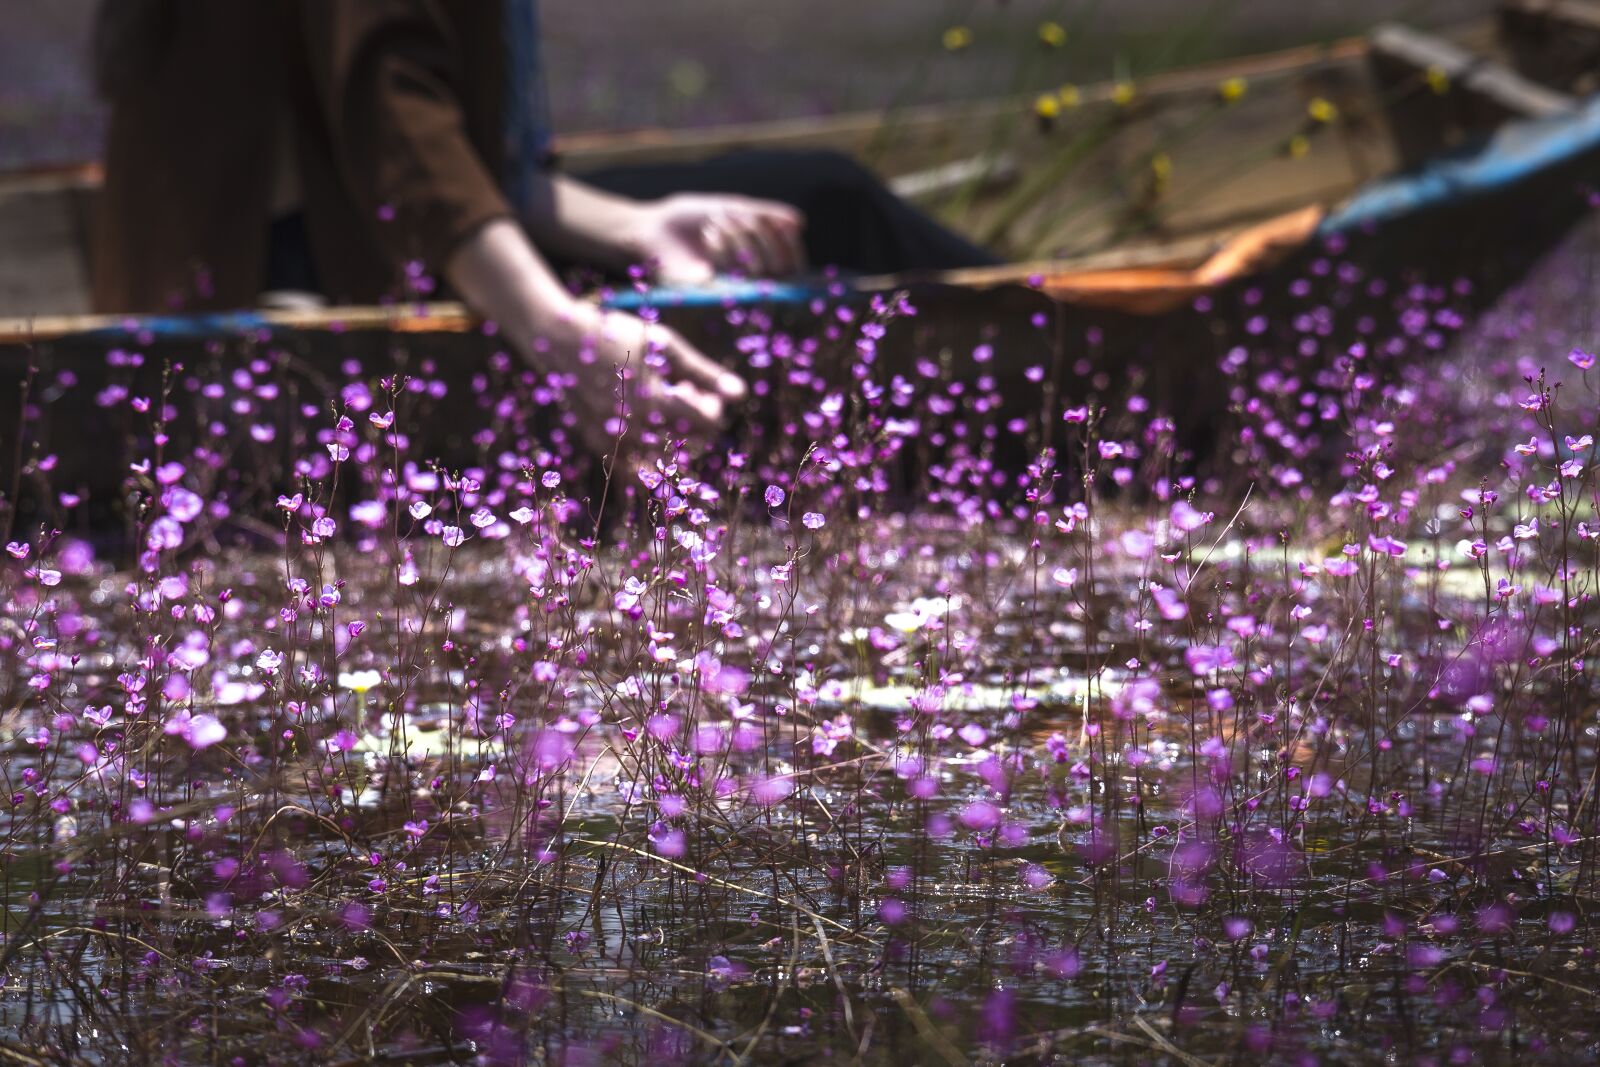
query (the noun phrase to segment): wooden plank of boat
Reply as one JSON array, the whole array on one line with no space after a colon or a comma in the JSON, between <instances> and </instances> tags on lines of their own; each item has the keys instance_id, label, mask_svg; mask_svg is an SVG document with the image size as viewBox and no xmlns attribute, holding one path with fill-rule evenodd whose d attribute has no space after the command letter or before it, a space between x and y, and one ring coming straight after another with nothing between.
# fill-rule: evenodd
<instances>
[{"instance_id":1,"label":"wooden plank of boat","mask_svg":"<svg viewBox=\"0 0 1600 1067\"><path fill-rule=\"evenodd\" d=\"M8 176L0 190L0 262L0 309L25 309L39 305L41 293L49 300L45 305L63 313L81 313L90 310L87 258L83 253L88 245L90 198L99 184L98 167L41 168Z\"/></svg>"},{"instance_id":2,"label":"wooden plank of boat","mask_svg":"<svg viewBox=\"0 0 1600 1067\"><path fill-rule=\"evenodd\" d=\"M1592 0L1503 0L1499 12L1500 26L1499 33L1515 69L1525 77L1543 84L1586 95L1600 89L1600 4Z\"/></svg>"},{"instance_id":3,"label":"wooden plank of boat","mask_svg":"<svg viewBox=\"0 0 1600 1067\"><path fill-rule=\"evenodd\" d=\"M1448 40L1401 25L1385 23L1372 33L1372 66L1381 84L1398 90L1422 80L1431 91L1404 95L1390 110L1388 118L1404 166L1418 166L1436 156L1469 143L1505 120L1559 114L1574 109L1578 98L1561 89L1527 78L1493 55L1479 54Z\"/></svg>"},{"instance_id":4,"label":"wooden plank of boat","mask_svg":"<svg viewBox=\"0 0 1600 1067\"><path fill-rule=\"evenodd\" d=\"M688 129L661 129L567 134L557 138L557 153L570 167L595 168L703 158L712 153L740 148L777 149L831 148L860 156L877 154L905 159L916 156L915 146L944 145L949 138L966 136L979 143L994 122L1032 110L1034 95L944 104L917 105L897 110L890 118L892 129L886 136L884 112L874 111ZM1221 84L1232 79L1268 84L1324 68L1360 64L1371 47L1365 36L1200 64L1138 79L1135 94L1142 107L1153 106L1170 99L1213 95ZM1125 106L1126 83L1112 81L1083 85L1077 90L1081 109ZM1492 27L1479 23L1456 31L1456 38L1480 43L1492 35Z\"/></svg>"},{"instance_id":5,"label":"wooden plank of boat","mask_svg":"<svg viewBox=\"0 0 1600 1067\"><path fill-rule=\"evenodd\" d=\"M1443 90L1458 89L1518 117L1541 117L1571 111L1576 105L1575 97L1525 78L1509 67L1474 53L1440 37L1398 24L1386 24L1378 27L1372 34L1372 55L1379 68L1398 71L1402 77L1421 74Z\"/></svg>"}]
</instances>

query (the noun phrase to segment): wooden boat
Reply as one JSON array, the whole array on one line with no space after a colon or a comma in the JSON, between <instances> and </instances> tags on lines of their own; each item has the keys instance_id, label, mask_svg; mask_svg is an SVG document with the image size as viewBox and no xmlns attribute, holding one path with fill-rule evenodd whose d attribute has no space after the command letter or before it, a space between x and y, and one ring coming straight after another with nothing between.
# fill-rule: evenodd
<instances>
[{"instance_id":1,"label":"wooden boat","mask_svg":"<svg viewBox=\"0 0 1600 1067\"><path fill-rule=\"evenodd\" d=\"M1217 286L1261 269L1314 237L1357 224L1351 199L1387 177L1414 171L1520 122L1574 120L1593 81L1600 44L1600 3L1595 0L1508 0L1497 21L1469 24L1435 37L1390 24L1362 37L1174 71L1136 82L1070 87L1046 96L698 130L574 135L558 146L569 170L704 156L732 148L832 148L858 156L949 223L1015 258L1014 266L919 279L856 279L856 289L873 292L919 281L974 291L1026 282L1067 303L1139 313L1164 313ZM99 171L89 164L0 177L0 345L120 327L121 319L87 319L88 235ZM470 321L459 308L343 309L189 320L189 333L265 325L303 330L368 325L415 331L459 330ZM803 283L771 287L750 285L651 295L654 300L691 305L807 299L816 289ZM1572 153L1583 149L1571 132L1556 135Z\"/></svg>"}]
</instances>

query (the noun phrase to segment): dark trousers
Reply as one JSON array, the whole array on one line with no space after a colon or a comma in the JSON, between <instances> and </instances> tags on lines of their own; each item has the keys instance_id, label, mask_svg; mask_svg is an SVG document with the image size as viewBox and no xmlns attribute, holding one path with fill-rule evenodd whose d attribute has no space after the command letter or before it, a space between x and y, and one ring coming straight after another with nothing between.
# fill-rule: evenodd
<instances>
[{"instance_id":1,"label":"dark trousers","mask_svg":"<svg viewBox=\"0 0 1600 1067\"><path fill-rule=\"evenodd\" d=\"M806 218L804 237L808 261L815 267L834 266L850 273L878 274L917 270L944 270L995 264L998 259L894 195L871 171L847 155L830 151L749 150L729 153L704 161L607 168L580 176L600 189L637 199L650 200L681 192L726 193L780 201L798 208Z\"/></svg>"},{"instance_id":2,"label":"dark trousers","mask_svg":"<svg viewBox=\"0 0 1600 1067\"><path fill-rule=\"evenodd\" d=\"M732 152L705 161L608 168L580 175L583 180L609 192L647 201L680 192L728 193L781 201L797 208L807 217L804 239L808 260L815 267L837 267L848 273L878 274L917 270L942 270L994 264L998 258L948 229L890 192L868 168L836 151L751 151ZM272 222L266 289L320 292L302 217L298 214Z\"/></svg>"}]
</instances>

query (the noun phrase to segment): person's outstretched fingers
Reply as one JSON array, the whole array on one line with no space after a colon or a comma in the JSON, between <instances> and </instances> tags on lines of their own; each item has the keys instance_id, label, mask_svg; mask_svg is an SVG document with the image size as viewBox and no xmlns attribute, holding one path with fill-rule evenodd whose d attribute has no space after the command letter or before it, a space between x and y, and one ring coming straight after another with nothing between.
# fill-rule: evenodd
<instances>
[{"instance_id":1,"label":"person's outstretched fingers","mask_svg":"<svg viewBox=\"0 0 1600 1067\"><path fill-rule=\"evenodd\" d=\"M729 212L723 214L714 224L721 237L720 244L726 251L726 261L719 266L725 271L736 270L757 275L764 273L764 251L758 239L752 218L748 214Z\"/></svg>"},{"instance_id":2,"label":"person's outstretched fingers","mask_svg":"<svg viewBox=\"0 0 1600 1067\"><path fill-rule=\"evenodd\" d=\"M768 277L780 272L783 253L780 245L774 242L762 220L762 214L759 204L748 207L736 207L729 209L725 217L728 228L735 236L739 249L739 267L751 276Z\"/></svg>"},{"instance_id":3,"label":"person's outstretched fingers","mask_svg":"<svg viewBox=\"0 0 1600 1067\"><path fill-rule=\"evenodd\" d=\"M708 392L689 382L672 382L665 385L665 394L680 411L669 418L669 425L696 434L703 435L716 432L722 425L725 409L723 401L715 392Z\"/></svg>"},{"instance_id":4,"label":"person's outstretched fingers","mask_svg":"<svg viewBox=\"0 0 1600 1067\"><path fill-rule=\"evenodd\" d=\"M802 238L804 224L803 215L786 205L763 205L757 216L761 228L768 240L779 248L780 272L795 273L805 268L806 260Z\"/></svg>"},{"instance_id":5,"label":"person's outstretched fingers","mask_svg":"<svg viewBox=\"0 0 1600 1067\"><path fill-rule=\"evenodd\" d=\"M748 394L748 388L742 378L701 353L677 333L666 327L656 326L660 332L656 336L674 376L691 383L710 394L727 401L742 401Z\"/></svg>"},{"instance_id":6,"label":"person's outstretched fingers","mask_svg":"<svg viewBox=\"0 0 1600 1067\"><path fill-rule=\"evenodd\" d=\"M719 220L708 216L700 221L697 237L698 249L711 269L712 276L729 269L736 259L737 250L724 224Z\"/></svg>"},{"instance_id":7,"label":"person's outstretched fingers","mask_svg":"<svg viewBox=\"0 0 1600 1067\"><path fill-rule=\"evenodd\" d=\"M708 436L721 425L722 402L688 383L669 383L653 372L645 378L628 383L625 405L614 396L607 406L594 408L579 424L578 431L588 446L598 454L630 453L636 449L644 432L654 429L677 435Z\"/></svg>"},{"instance_id":8,"label":"person's outstretched fingers","mask_svg":"<svg viewBox=\"0 0 1600 1067\"><path fill-rule=\"evenodd\" d=\"M689 381L669 381L652 371L638 381L630 396L632 419L641 426L656 423L650 416L660 415L659 424L671 432L698 435L710 434L720 427L723 415L723 404L719 397Z\"/></svg>"},{"instance_id":9,"label":"person's outstretched fingers","mask_svg":"<svg viewBox=\"0 0 1600 1067\"><path fill-rule=\"evenodd\" d=\"M708 285L716 279L716 268L710 254L702 249L698 250L672 245L656 258L656 281L662 285L686 287Z\"/></svg>"},{"instance_id":10,"label":"person's outstretched fingers","mask_svg":"<svg viewBox=\"0 0 1600 1067\"><path fill-rule=\"evenodd\" d=\"M773 277L781 277L797 273L803 265L803 259L783 222L763 213L755 218L755 229L761 244L766 262L765 275Z\"/></svg>"}]
</instances>

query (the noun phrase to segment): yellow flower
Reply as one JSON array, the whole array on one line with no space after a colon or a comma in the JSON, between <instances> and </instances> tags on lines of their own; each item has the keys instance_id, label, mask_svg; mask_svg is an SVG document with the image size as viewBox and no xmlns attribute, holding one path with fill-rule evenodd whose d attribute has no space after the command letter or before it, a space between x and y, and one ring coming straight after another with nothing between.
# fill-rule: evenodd
<instances>
[{"instance_id":1,"label":"yellow flower","mask_svg":"<svg viewBox=\"0 0 1600 1067\"><path fill-rule=\"evenodd\" d=\"M1219 97L1226 103L1235 103L1245 95L1248 89L1248 82L1242 77L1231 77L1222 81L1218 87Z\"/></svg>"},{"instance_id":2,"label":"yellow flower","mask_svg":"<svg viewBox=\"0 0 1600 1067\"><path fill-rule=\"evenodd\" d=\"M1290 138L1286 146L1288 155L1294 159L1302 159L1309 153L1310 147L1309 141L1304 135L1296 134Z\"/></svg>"},{"instance_id":3,"label":"yellow flower","mask_svg":"<svg viewBox=\"0 0 1600 1067\"><path fill-rule=\"evenodd\" d=\"M1038 96L1035 102L1034 109L1037 115L1044 119L1054 119L1060 112L1061 106L1055 94L1046 93Z\"/></svg>"},{"instance_id":4,"label":"yellow flower","mask_svg":"<svg viewBox=\"0 0 1600 1067\"><path fill-rule=\"evenodd\" d=\"M1046 45L1053 48L1061 48L1067 40L1067 32L1059 23L1052 21L1047 21L1040 24L1038 31L1039 39Z\"/></svg>"},{"instance_id":5,"label":"yellow flower","mask_svg":"<svg viewBox=\"0 0 1600 1067\"><path fill-rule=\"evenodd\" d=\"M1308 116L1315 122L1322 124L1330 124L1338 118L1338 111L1336 106L1325 98L1318 97L1311 100L1307 107Z\"/></svg>"},{"instance_id":6,"label":"yellow flower","mask_svg":"<svg viewBox=\"0 0 1600 1067\"><path fill-rule=\"evenodd\" d=\"M1057 96L1060 106L1064 109L1073 109L1079 106L1082 98L1080 90L1075 85L1066 85L1058 90Z\"/></svg>"},{"instance_id":7,"label":"yellow flower","mask_svg":"<svg viewBox=\"0 0 1600 1067\"><path fill-rule=\"evenodd\" d=\"M1112 89L1111 99L1117 106L1126 106L1134 100L1136 94L1134 85L1130 82L1118 82Z\"/></svg>"},{"instance_id":8,"label":"yellow flower","mask_svg":"<svg viewBox=\"0 0 1600 1067\"><path fill-rule=\"evenodd\" d=\"M964 49L972 44L973 38L971 30L965 26L954 26L945 30L942 36L942 44L947 51L954 52Z\"/></svg>"},{"instance_id":9,"label":"yellow flower","mask_svg":"<svg viewBox=\"0 0 1600 1067\"><path fill-rule=\"evenodd\" d=\"M1170 180L1173 169L1173 163L1169 154L1165 152L1158 152L1151 160L1150 164L1153 176L1158 183L1164 185Z\"/></svg>"},{"instance_id":10,"label":"yellow flower","mask_svg":"<svg viewBox=\"0 0 1600 1067\"><path fill-rule=\"evenodd\" d=\"M1427 70L1425 76L1429 87L1436 95L1443 95L1450 90L1450 79L1448 73L1439 66L1430 66Z\"/></svg>"}]
</instances>

